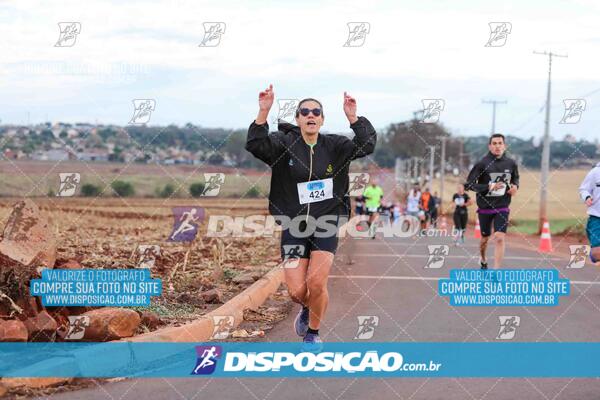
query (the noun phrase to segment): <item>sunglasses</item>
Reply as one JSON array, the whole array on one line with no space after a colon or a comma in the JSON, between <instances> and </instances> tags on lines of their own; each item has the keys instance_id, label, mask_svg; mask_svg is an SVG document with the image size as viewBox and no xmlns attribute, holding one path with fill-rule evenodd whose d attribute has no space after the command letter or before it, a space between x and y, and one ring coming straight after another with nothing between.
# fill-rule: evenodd
<instances>
[{"instance_id":1,"label":"sunglasses","mask_svg":"<svg viewBox=\"0 0 600 400\"><path fill-rule=\"evenodd\" d=\"M306 117L307 116L312 112L312 113L315 117L319 117L321 114L321 109L319 108L310 109L308 108L302 108L298 111L301 115Z\"/></svg>"}]
</instances>

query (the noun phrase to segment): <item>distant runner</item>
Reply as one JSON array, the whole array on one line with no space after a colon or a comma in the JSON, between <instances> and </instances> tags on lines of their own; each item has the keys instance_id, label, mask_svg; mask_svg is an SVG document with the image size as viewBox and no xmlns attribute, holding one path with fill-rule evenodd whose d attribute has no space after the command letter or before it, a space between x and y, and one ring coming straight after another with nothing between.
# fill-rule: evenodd
<instances>
[{"instance_id":1,"label":"distant runner","mask_svg":"<svg viewBox=\"0 0 600 400\"><path fill-rule=\"evenodd\" d=\"M406 199L406 213L411 216L418 217L419 208L419 204L421 196L421 193L418 186L416 184L409 192Z\"/></svg>"},{"instance_id":2,"label":"distant runner","mask_svg":"<svg viewBox=\"0 0 600 400\"><path fill-rule=\"evenodd\" d=\"M488 145L489 153L475 164L468 176L464 189L476 191L477 210L482 236L480 243L480 269L487 269L486 251L493 224L494 230L494 240L496 244L494 255L494 268L500 268L503 260L505 249L505 236L509 219L511 198L517 194L519 182L519 174L516 162L505 155L506 146L503 134L496 133L490 137Z\"/></svg>"},{"instance_id":3,"label":"distant runner","mask_svg":"<svg viewBox=\"0 0 600 400\"><path fill-rule=\"evenodd\" d=\"M364 206L364 198L361 194L361 196L357 196L355 200L355 214L358 216L362 215L365 213Z\"/></svg>"},{"instance_id":4,"label":"distant runner","mask_svg":"<svg viewBox=\"0 0 600 400\"><path fill-rule=\"evenodd\" d=\"M579 193L581 198L587 206L588 221L586 227L587 236L591 247L590 258L595 265L600 266L600 180L600 162L595 167L590 170L579 187Z\"/></svg>"},{"instance_id":5,"label":"distant runner","mask_svg":"<svg viewBox=\"0 0 600 400\"><path fill-rule=\"evenodd\" d=\"M421 221L421 229L425 231L428 227L428 222L431 221L432 211L435 205L433 197L430 192L428 187L425 187L424 191L421 195L419 206L422 211L423 218Z\"/></svg>"},{"instance_id":6,"label":"distant runner","mask_svg":"<svg viewBox=\"0 0 600 400\"><path fill-rule=\"evenodd\" d=\"M453 194L453 201L455 205L455 208L453 216L454 226L457 231L457 235L455 239L455 245L465 242L464 235L466 228L468 220L468 211L467 207L471 205L473 201L470 197L465 191L463 184L459 184L457 189L457 193Z\"/></svg>"},{"instance_id":7,"label":"distant runner","mask_svg":"<svg viewBox=\"0 0 600 400\"><path fill-rule=\"evenodd\" d=\"M417 184L408 192L406 199L406 215L414 218L418 226L419 224L419 214L420 210L419 208L419 204L421 197L421 193ZM420 236L421 230L420 227L417 231L417 236Z\"/></svg>"},{"instance_id":8,"label":"distant runner","mask_svg":"<svg viewBox=\"0 0 600 400\"><path fill-rule=\"evenodd\" d=\"M354 213L355 211L355 216L359 216L359 217L366 214L365 207L365 201L364 197L361 195L355 198L355 206ZM356 228L358 231L362 231L363 228L362 219L359 219Z\"/></svg>"},{"instance_id":9,"label":"distant runner","mask_svg":"<svg viewBox=\"0 0 600 400\"><path fill-rule=\"evenodd\" d=\"M381 187L377 185L376 181L372 180L369 186L364 190L363 195L366 199L365 203L367 212L369 215L369 233L372 239L375 239L376 226L375 223L378 218L378 212L381 205L381 199L384 193Z\"/></svg>"}]
</instances>

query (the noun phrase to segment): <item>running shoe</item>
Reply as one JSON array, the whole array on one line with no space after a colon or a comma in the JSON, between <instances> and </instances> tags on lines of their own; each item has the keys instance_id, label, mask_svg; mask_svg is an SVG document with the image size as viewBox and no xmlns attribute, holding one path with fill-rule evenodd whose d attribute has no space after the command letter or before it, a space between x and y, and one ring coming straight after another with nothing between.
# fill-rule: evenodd
<instances>
[{"instance_id":1,"label":"running shoe","mask_svg":"<svg viewBox=\"0 0 600 400\"><path fill-rule=\"evenodd\" d=\"M307 334L308 329L309 325L309 307L302 306L295 319L294 324L295 330L298 336L303 337Z\"/></svg>"},{"instance_id":2,"label":"running shoe","mask_svg":"<svg viewBox=\"0 0 600 400\"><path fill-rule=\"evenodd\" d=\"M487 270L488 268L488 264L482 260L480 260L480 266L482 270Z\"/></svg>"},{"instance_id":3,"label":"running shoe","mask_svg":"<svg viewBox=\"0 0 600 400\"><path fill-rule=\"evenodd\" d=\"M307 333L303 340L302 351L308 352L315 353L321 352L323 347L323 343L318 334Z\"/></svg>"}]
</instances>

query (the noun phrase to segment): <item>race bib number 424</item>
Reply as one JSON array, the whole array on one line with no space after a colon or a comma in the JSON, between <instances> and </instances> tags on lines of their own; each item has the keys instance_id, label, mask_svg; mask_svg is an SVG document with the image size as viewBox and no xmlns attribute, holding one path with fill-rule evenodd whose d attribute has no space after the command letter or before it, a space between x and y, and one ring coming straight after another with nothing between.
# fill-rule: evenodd
<instances>
[{"instance_id":1,"label":"race bib number 424","mask_svg":"<svg viewBox=\"0 0 600 400\"><path fill-rule=\"evenodd\" d=\"M314 203L333 198L333 181L331 177L327 179L310 181L297 184L299 200L300 204Z\"/></svg>"}]
</instances>

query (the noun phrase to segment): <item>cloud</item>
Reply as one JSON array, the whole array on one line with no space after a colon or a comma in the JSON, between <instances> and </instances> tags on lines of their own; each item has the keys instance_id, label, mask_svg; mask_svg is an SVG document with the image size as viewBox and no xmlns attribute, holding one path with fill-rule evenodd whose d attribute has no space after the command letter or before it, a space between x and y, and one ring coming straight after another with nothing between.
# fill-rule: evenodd
<instances>
[{"instance_id":1,"label":"cloud","mask_svg":"<svg viewBox=\"0 0 600 400\"><path fill-rule=\"evenodd\" d=\"M538 110L545 95L547 60L531 51L549 49L569 52L569 59L558 59L554 66L553 111L560 120L562 98L572 98L600 87L596 77L600 66L595 46L597 5L592 1L579 1L579 6L511 1L484 5L479 2L376 2L352 1L254 2L176 1L128 2L70 1L62 2L22 1L2 4L0 31L4 41L0 77L5 95L0 102L3 122L22 122L28 109L34 121L46 118L60 121L70 115L116 123L129 116L132 98L156 98L158 104L153 123L189 122L232 128L246 127L256 112L256 92L270 82L276 84L276 93L286 98L313 96L323 99L330 111L326 127L332 131L349 130L337 100L345 89L360 99L359 107L379 127L411 117L423 98L444 98L447 104L441 120L449 127L468 135L487 132L491 115L480 99L498 96L509 101L507 105L499 108L497 126L507 130L518 126ZM53 47L58 37L58 22L79 21L83 26L75 46L67 48ZM510 21L513 28L504 47L483 47L489 37L489 21ZM226 22L226 31L218 47L197 47L204 35L202 22ZM342 47L348 36L347 22L367 21L371 28L362 47ZM589 112L578 126L555 126L557 134L565 131L593 138L593 124L600 122ZM532 130L521 134L540 134Z\"/></svg>"}]
</instances>

